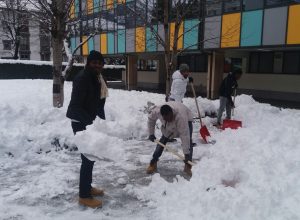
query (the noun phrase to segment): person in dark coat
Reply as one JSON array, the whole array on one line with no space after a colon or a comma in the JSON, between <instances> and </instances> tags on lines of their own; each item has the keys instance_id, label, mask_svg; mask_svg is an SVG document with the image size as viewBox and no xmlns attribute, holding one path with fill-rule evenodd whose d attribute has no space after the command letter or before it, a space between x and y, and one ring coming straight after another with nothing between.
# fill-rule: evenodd
<instances>
[{"instance_id":1,"label":"person in dark coat","mask_svg":"<svg viewBox=\"0 0 300 220\"><path fill-rule=\"evenodd\" d=\"M87 58L86 68L77 75L73 81L73 86L70 103L67 112L67 117L71 119L71 124L74 134L74 135L78 132L85 130L87 125L92 124L99 112L100 108L104 112L104 105L105 101L101 100L101 82L99 77L104 65L104 59L101 53L96 51L91 51ZM103 202L92 197L94 196L100 196L104 194L103 190L100 190L91 186L92 180L92 173L94 161L89 160L85 155L81 154L82 163L80 172L79 195L79 203L86 206L94 208L101 207Z\"/></svg>"},{"instance_id":2,"label":"person in dark coat","mask_svg":"<svg viewBox=\"0 0 300 220\"><path fill-rule=\"evenodd\" d=\"M242 72L241 70L236 70L227 75L222 82L219 93L220 97L220 106L218 112L217 121L218 125L221 125L221 120L225 107L226 109L226 118L229 119L231 118L231 108L233 108L235 107L232 99L232 95L235 89L237 89L238 85L237 81L241 78Z\"/></svg>"}]
</instances>

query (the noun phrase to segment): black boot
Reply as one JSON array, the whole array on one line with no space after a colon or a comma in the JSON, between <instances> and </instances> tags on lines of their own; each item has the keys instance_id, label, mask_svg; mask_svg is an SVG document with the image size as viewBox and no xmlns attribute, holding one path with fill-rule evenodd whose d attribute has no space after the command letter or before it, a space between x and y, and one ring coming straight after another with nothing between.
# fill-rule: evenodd
<instances>
[{"instance_id":1,"label":"black boot","mask_svg":"<svg viewBox=\"0 0 300 220\"><path fill-rule=\"evenodd\" d=\"M82 162L81 167L80 174L79 193L79 197L82 198L86 198L91 197L91 190L92 176L92 172L94 164L95 161L91 161L82 154L81 155Z\"/></svg>"}]
</instances>

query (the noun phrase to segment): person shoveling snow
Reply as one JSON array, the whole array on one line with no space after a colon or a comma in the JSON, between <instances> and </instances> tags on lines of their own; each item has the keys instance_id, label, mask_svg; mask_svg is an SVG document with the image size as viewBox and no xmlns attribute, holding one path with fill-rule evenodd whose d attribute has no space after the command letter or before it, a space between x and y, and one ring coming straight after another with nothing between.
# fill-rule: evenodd
<instances>
[{"instance_id":1,"label":"person shoveling snow","mask_svg":"<svg viewBox=\"0 0 300 220\"><path fill-rule=\"evenodd\" d=\"M104 64L104 59L101 53L96 51L91 51L87 59L87 63L84 70L77 75L73 82L73 88L70 102L67 113L67 117L71 119L71 123L74 134L81 131L86 130L86 126L92 124L98 114L99 118L105 119L104 107L105 99L102 98L107 96L107 88L103 80L99 82L99 78ZM104 194L104 190L97 189L91 186L92 180L92 174L94 163L81 153L82 164L80 172L79 195L79 204L93 208L102 207L102 201L93 198L93 196L101 196Z\"/></svg>"},{"instance_id":2,"label":"person shoveling snow","mask_svg":"<svg viewBox=\"0 0 300 220\"><path fill-rule=\"evenodd\" d=\"M241 78L242 74L242 71L240 70L236 70L231 73L228 74L222 82L219 93L220 93L220 106L218 112L217 121L217 125L220 126L221 126L221 120L225 107L226 109L226 119L231 119L231 108L235 108L234 103L231 96L238 86L238 85L237 81Z\"/></svg>"},{"instance_id":3,"label":"person shoveling snow","mask_svg":"<svg viewBox=\"0 0 300 220\"><path fill-rule=\"evenodd\" d=\"M181 139L184 156L184 160L185 164L184 170L189 176L193 175L191 169L192 167L189 161L192 161L193 149L192 143L192 139L193 125L192 126L193 117L191 112L186 106L179 102L169 102L164 105L154 107L150 113L148 117L148 122L149 138L153 143L156 139L155 134L155 128L156 122L159 118L162 124L161 128L162 136L159 141L161 144L156 145L156 149L153 154L153 157L148 168L147 169L147 173L150 174L154 173L157 169L157 163L164 149L163 145L170 141L171 138L179 137Z\"/></svg>"}]
</instances>

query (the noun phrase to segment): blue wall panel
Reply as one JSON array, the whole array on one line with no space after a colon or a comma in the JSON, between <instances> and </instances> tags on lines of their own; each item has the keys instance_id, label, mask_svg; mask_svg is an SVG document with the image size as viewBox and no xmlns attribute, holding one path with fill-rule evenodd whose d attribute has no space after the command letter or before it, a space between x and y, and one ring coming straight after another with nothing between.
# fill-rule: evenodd
<instances>
[{"instance_id":1,"label":"blue wall panel","mask_svg":"<svg viewBox=\"0 0 300 220\"><path fill-rule=\"evenodd\" d=\"M108 33L107 36L108 52L108 54L114 54L114 42L115 44L114 37L114 33Z\"/></svg>"},{"instance_id":2,"label":"blue wall panel","mask_svg":"<svg viewBox=\"0 0 300 220\"><path fill-rule=\"evenodd\" d=\"M100 3L99 5L100 1L101 0L93 0L94 5L93 3L94 9L94 13L101 11L100 10L99 6L100 8Z\"/></svg>"},{"instance_id":3,"label":"blue wall panel","mask_svg":"<svg viewBox=\"0 0 300 220\"><path fill-rule=\"evenodd\" d=\"M146 29L146 51L156 51L157 49L157 42L155 34L153 33L149 27L147 28ZM157 34L157 26L152 27L155 29L155 30Z\"/></svg>"},{"instance_id":4,"label":"blue wall panel","mask_svg":"<svg viewBox=\"0 0 300 220\"><path fill-rule=\"evenodd\" d=\"M197 42L198 44L198 36L199 20L195 19L196 20L186 20L184 23L184 48L193 49L197 49L198 47Z\"/></svg>"},{"instance_id":5,"label":"blue wall panel","mask_svg":"<svg viewBox=\"0 0 300 220\"><path fill-rule=\"evenodd\" d=\"M263 12L262 10L258 10L256 11L244 12L242 15L242 21L241 40L241 46L257 46L261 45L262 28L263 16Z\"/></svg>"},{"instance_id":6,"label":"blue wall panel","mask_svg":"<svg viewBox=\"0 0 300 220\"><path fill-rule=\"evenodd\" d=\"M93 50L94 50L94 39L92 36L88 41L88 48L89 52Z\"/></svg>"},{"instance_id":7,"label":"blue wall panel","mask_svg":"<svg viewBox=\"0 0 300 220\"><path fill-rule=\"evenodd\" d=\"M125 30L118 30L118 41L117 39L118 45L118 53L125 53Z\"/></svg>"}]
</instances>

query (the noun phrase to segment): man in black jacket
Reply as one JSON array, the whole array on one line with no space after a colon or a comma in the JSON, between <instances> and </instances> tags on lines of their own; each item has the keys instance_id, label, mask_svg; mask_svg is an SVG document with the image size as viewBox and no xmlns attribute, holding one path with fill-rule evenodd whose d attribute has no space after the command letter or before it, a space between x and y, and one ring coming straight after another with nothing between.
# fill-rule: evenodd
<instances>
[{"instance_id":1,"label":"man in black jacket","mask_svg":"<svg viewBox=\"0 0 300 220\"><path fill-rule=\"evenodd\" d=\"M218 112L217 121L218 125L221 125L221 120L225 107L226 109L226 118L229 119L231 118L231 108L233 108L235 107L233 102L232 97L231 97L234 91L238 86L237 80L239 80L241 78L242 72L241 70L236 70L227 75L222 82L219 93L220 97L220 106Z\"/></svg>"},{"instance_id":2,"label":"man in black jacket","mask_svg":"<svg viewBox=\"0 0 300 220\"><path fill-rule=\"evenodd\" d=\"M99 111L99 106L102 104L101 99L101 84L99 81L99 75L103 68L104 64L104 60L102 54L96 51L91 51L87 58L87 63L83 71L78 74L73 81L73 86L70 104L69 104L67 112L67 117L71 119L71 123L74 134L77 132L85 130L87 125L92 124L96 117ZM93 198L92 196L98 196L103 195L104 192L91 186L92 180L92 173L94 162L90 160L82 154L81 155L82 163L80 172L79 195L79 203L86 206L94 208L101 207L102 205L102 201Z\"/></svg>"}]
</instances>

